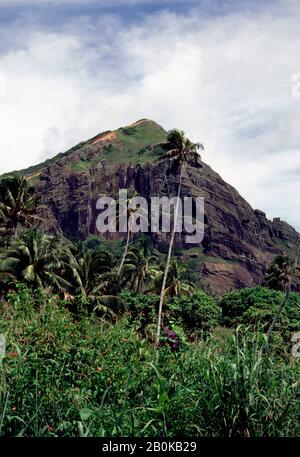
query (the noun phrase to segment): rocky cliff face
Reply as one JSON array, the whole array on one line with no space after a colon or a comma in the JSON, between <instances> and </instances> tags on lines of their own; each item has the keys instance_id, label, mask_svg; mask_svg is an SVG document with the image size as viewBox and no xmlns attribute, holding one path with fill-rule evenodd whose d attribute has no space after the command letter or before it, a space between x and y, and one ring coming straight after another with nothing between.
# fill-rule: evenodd
<instances>
[{"instance_id":1,"label":"rocky cliff face","mask_svg":"<svg viewBox=\"0 0 300 457\"><path fill-rule=\"evenodd\" d=\"M148 199L152 196L175 196L177 190L178 176L171 160L158 163L155 159L161 151L155 145L166 138L166 132L153 121L142 120L130 126L113 132L107 132L94 138L43 166L35 168L34 178L41 203L48 208L41 211L45 220L44 228L50 231L62 230L65 234L81 238L97 233L96 226L97 211L96 202L101 194L116 195L121 187L134 190ZM186 245L184 233L176 238L177 251L186 262L190 262L202 278L204 277L215 292L220 293L226 290L247 286L252 286L262 281L266 266L273 257L283 251L292 253L300 239L299 234L285 222L276 219L271 223L262 211L252 209L233 187L228 184L198 157L188 163L184 170L182 192L182 196L205 197L205 234L203 242L197 246ZM164 235L153 234L153 243L158 247L169 241Z\"/></svg>"}]
</instances>

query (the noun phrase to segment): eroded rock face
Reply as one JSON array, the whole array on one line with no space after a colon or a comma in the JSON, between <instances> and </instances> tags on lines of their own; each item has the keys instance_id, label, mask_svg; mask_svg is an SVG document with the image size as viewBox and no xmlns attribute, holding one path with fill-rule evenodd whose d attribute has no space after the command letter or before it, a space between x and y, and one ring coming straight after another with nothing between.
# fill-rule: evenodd
<instances>
[{"instance_id":1,"label":"eroded rock face","mask_svg":"<svg viewBox=\"0 0 300 457\"><path fill-rule=\"evenodd\" d=\"M232 289L247 286L252 286L262 281L266 266L274 256L284 251L293 252L296 244L300 240L299 235L290 225L277 219L272 222L268 220L262 211L252 209L233 187L228 184L198 157L192 160L185 167L183 175L182 196L205 197L205 234L203 242L197 247L202 255L194 256L195 268L201 276L206 278L212 289L219 293ZM149 200L151 196L176 196L179 176L172 161L136 163L114 163L107 158L107 151L116 147L114 132L106 132L101 141L98 140L77 150L47 167L42 173L37 188L41 204L48 208L40 210L44 218L44 228L49 231L62 230L65 234L83 239L92 234L97 234L96 221L98 214L95 201L102 195L116 196L121 189L135 190L142 196ZM196 246L186 245L184 233L176 236L176 247L185 250ZM165 235L153 234L154 245L158 246L169 241ZM123 235L114 234L115 239Z\"/></svg>"}]
</instances>

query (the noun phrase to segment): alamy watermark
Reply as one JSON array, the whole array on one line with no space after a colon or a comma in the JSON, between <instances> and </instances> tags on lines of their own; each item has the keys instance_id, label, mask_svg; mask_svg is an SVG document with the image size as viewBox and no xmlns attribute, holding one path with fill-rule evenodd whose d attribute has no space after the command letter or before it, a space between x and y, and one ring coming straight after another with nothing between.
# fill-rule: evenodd
<instances>
[{"instance_id":1,"label":"alamy watermark","mask_svg":"<svg viewBox=\"0 0 300 457\"><path fill-rule=\"evenodd\" d=\"M300 332L294 333L291 339L291 343L297 343L293 345L292 350L292 356L296 358L299 358L300 356Z\"/></svg>"},{"instance_id":2,"label":"alamy watermark","mask_svg":"<svg viewBox=\"0 0 300 457\"><path fill-rule=\"evenodd\" d=\"M151 197L149 202L145 197L138 196L128 199L128 193L126 189L120 189L117 202L113 197L104 196L100 197L97 202L96 207L100 212L97 218L96 225L98 232L102 233L111 232L127 233L129 229L131 233L172 233L174 221L176 218L175 233L185 233L185 241L189 244L198 244L202 242L204 237L204 197L174 197L170 198L166 197Z\"/></svg>"},{"instance_id":3,"label":"alamy watermark","mask_svg":"<svg viewBox=\"0 0 300 457\"><path fill-rule=\"evenodd\" d=\"M0 361L1 359L1 358L5 357L6 353L6 339L4 335L0 334Z\"/></svg>"}]
</instances>

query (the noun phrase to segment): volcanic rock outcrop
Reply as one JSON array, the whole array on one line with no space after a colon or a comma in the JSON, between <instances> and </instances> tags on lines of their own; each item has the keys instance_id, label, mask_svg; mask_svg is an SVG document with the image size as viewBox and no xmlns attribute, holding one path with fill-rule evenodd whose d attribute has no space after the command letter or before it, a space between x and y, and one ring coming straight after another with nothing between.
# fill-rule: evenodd
<instances>
[{"instance_id":1,"label":"volcanic rock outcrop","mask_svg":"<svg viewBox=\"0 0 300 457\"><path fill-rule=\"evenodd\" d=\"M124 188L134 191L149 200L151 196L176 196L179 177L172 160L156 161L162 150L156 145L166 139L166 133L162 127L150 120L142 120L127 127L114 131L106 132L59 155L46 163L29 169L26 173L35 183L42 207L41 213L44 219L44 229L51 231L61 231L68 236L84 239L93 234L97 234L96 219L99 213L96 209L96 202L101 195L117 196L119 188ZM185 244L185 233L176 236L176 252L184 261L189 262L216 293L221 293L225 290L255 285L263 280L266 266L280 252L294 253L300 238L299 234L289 225L278 218L270 222L263 211L253 209L238 192L202 161L200 156L190 161L185 167L183 177L182 196L205 197L205 234L203 242L198 246ZM153 244L159 248L168 243L168 238L162 234L153 234Z\"/></svg>"}]
</instances>

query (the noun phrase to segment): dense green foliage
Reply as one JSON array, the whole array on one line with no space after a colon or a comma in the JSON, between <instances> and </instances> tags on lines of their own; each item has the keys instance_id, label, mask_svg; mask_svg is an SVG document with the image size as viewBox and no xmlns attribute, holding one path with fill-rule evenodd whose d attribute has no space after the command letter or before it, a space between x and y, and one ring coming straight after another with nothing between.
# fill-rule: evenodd
<instances>
[{"instance_id":1,"label":"dense green foliage","mask_svg":"<svg viewBox=\"0 0 300 457\"><path fill-rule=\"evenodd\" d=\"M299 377L299 366L296 362L283 360L259 351L264 345L264 338L258 334L239 331L227 340L226 347L220 348L212 337L204 344L187 343L174 352L169 346L162 347L159 365L155 363L155 350L146 339L138 336L127 317L123 317L114 325L93 315L75 314L67 310L56 296L48 296L42 291L38 291L33 295L27 287L21 286L18 292L11 293L1 305L0 332L6 335L8 344L7 353L0 366L1 385L0 390L0 432L2 436L155 436L294 436L299 435L298 423L297 384Z\"/></svg>"},{"instance_id":2,"label":"dense green foliage","mask_svg":"<svg viewBox=\"0 0 300 457\"><path fill-rule=\"evenodd\" d=\"M270 323L278 308L284 299L284 293L259 286L254 288L247 288L237 291L226 293L222 298L220 303L223 313L223 322L225 326L233 327L241 323L251 324L255 325L260 324L266 328ZM284 338L289 338L292 332L299 331L300 315L300 294L291 292L286 306L282 313L281 317L276 325L275 330L281 334Z\"/></svg>"},{"instance_id":3,"label":"dense green foliage","mask_svg":"<svg viewBox=\"0 0 300 457\"><path fill-rule=\"evenodd\" d=\"M8 245L12 237L16 235L19 227L30 227L36 218L36 197L34 193L34 189L30 186L25 178L13 175L0 179L0 247L4 245Z\"/></svg>"},{"instance_id":4,"label":"dense green foliage","mask_svg":"<svg viewBox=\"0 0 300 457\"><path fill-rule=\"evenodd\" d=\"M220 323L221 317L221 309L218 305L213 297L200 290L196 290L191 296L180 296L175 298L171 306L171 308L177 320L182 323L187 332L196 332L196 334L206 334L211 331Z\"/></svg>"}]
</instances>

